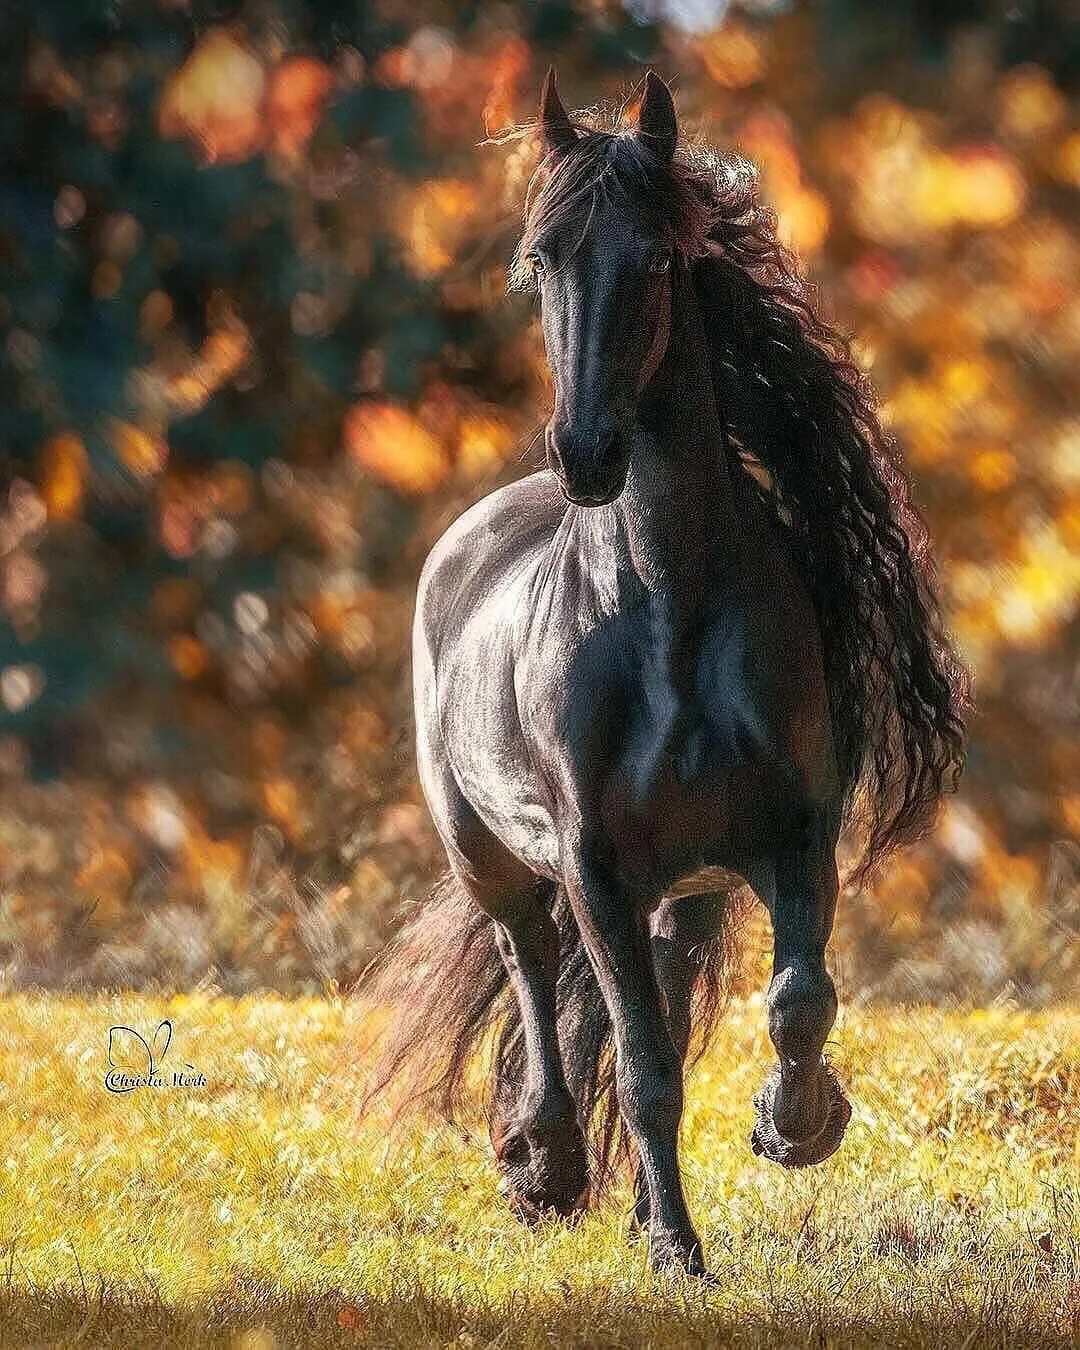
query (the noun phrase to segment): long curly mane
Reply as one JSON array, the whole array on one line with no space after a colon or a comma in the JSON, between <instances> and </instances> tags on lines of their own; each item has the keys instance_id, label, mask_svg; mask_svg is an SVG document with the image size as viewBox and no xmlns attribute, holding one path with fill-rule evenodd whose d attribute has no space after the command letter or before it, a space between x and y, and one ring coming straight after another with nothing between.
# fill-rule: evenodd
<instances>
[{"instance_id":1,"label":"long curly mane","mask_svg":"<svg viewBox=\"0 0 1080 1350\"><path fill-rule=\"evenodd\" d=\"M640 212L660 212L676 251L691 265L710 352L713 385L728 454L753 483L811 593L822 638L835 748L844 787L845 823L855 851L850 879L861 882L894 850L919 838L933 821L941 796L955 786L963 765L964 718L970 699L970 679L943 629L928 536L897 447L882 427L872 387L851 356L848 340L823 319L795 258L777 239L775 216L759 203L756 171L741 157L701 147L683 147L668 165L603 113L576 117L579 139L569 152L543 160L529 189L524 232L511 275L512 285L528 284L530 241L539 231L579 218L583 232L599 194L616 196Z\"/></svg>"}]
</instances>

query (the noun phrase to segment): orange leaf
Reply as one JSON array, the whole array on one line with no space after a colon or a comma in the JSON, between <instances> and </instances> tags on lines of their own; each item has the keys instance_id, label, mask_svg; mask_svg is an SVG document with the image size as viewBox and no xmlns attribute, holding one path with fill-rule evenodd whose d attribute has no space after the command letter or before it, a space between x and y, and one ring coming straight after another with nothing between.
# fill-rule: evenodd
<instances>
[{"instance_id":1,"label":"orange leaf","mask_svg":"<svg viewBox=\"0 0 1080 1350\"><path fill-rule=\"evenodd\" d=\"M361 1309L353 1304L344 1304L340 1309L337 1316L337 1322L340 1327L347 1330L359 1332L366 1328L366 1319Z\"/></svg>"},{"instance_id":2,"label":"orange leaf","mask_svg":"<svg viewBox=\"0 0 1080 1350\"><path fill-rule=\"evenodd\" d=\"M113 444L118 457L133 473L141 477L154 475L164 468L168 455L168 446L163 437L154 435L131 423L115 418L111 426Z\"/></svg>"},{"instance_id":3,"label":"orange leaf","mask_svg":"<svg viewBox=\"0 0 1080 1350\"><path fill-rule=\"evenodd\" d=\"M328 67L315 58L303 56L286 58L272 71L267 96L267 116L275 149L292 157L302 150L317 127L325 100L333 85L333 77Z\"/></svg>"},{"instance_id":4,"label":"orange leaf","mask_svg":"<svg viewBox=\"0 0 1080 1350\"><path fill-rule=\"evenodd\" d=\"M43 448L43 495L51 518L62 520L72 519L79 515L84 494L84 484L87 468L87 458L83 443L74 433L65 432L52 437Z\"/></svg>"}]
</instances>

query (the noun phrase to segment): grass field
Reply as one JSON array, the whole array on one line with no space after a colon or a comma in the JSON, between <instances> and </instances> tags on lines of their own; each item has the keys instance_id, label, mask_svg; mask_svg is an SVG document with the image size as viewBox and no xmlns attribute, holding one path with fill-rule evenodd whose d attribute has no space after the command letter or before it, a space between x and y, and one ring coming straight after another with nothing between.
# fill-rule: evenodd
<instances>
[{"instance_id":1,"label":"grass field","mask_svg":"<svg viewBox=\"0 0 1080 1350\"><path fill-rule=\"evenodd\" d=\"M1077 1012L845 1011L837 1027L834 1059L850 1090L856 1113L841 1153L817 1169L791 1175L755 1159L748 1148L752 1096L771 1059L759 1001L733 1004L724 1036L691 1081L684 1150L689 1194L719 1284L714 1288L648 1273L643 1246L624 1241L625 1187L575 1228L522 1229L501 1205L483 1134L431 1123L389 1134L378 1122L357 1135L349 1105L359 1070L350 1010L330 1001L11 997L0 1004L0 1343L269 1348L275 1346L816 1345L993 1347L1074 1344L1080 1328L1076 1127L1080 1113ZM149 1037L164 1016L175 1028L159 1073L205 1074L206 1086L105 1090L109 1026L123 1023Z\"/></svg>"}]
</instances>

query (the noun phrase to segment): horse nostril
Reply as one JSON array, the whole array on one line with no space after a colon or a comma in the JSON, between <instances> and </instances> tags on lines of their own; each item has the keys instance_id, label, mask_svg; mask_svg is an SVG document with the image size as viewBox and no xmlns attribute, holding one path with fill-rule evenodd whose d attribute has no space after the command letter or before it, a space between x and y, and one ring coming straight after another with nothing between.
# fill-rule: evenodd
<instances>
[{"instance_id":1,"label":"horse nostril","mask_svg":"<svg viewBox=\"0 0 1080 1350\"><path fill-rule=\"evenodd\" d=\"M621 486L625 473L625 443L616 422L606 420L599 426L575 426L558 418L548 424L546 440L548 466L558 477L569 500L579 505L603 505L612 500Z\"/></svg>"}]
</instances>

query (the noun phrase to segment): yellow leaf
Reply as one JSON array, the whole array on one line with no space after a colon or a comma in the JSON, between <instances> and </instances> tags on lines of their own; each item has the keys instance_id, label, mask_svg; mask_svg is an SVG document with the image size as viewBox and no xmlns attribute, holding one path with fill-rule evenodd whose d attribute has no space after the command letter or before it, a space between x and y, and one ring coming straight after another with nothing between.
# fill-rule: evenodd
<instances>
[{"instance_id":1,"label":"yellow leaf","mask_svg":"<svg viewBox=\"0 0 1080 1350\"><path fill-rule=\"evenodd\" d=\"M208 162L233 162L247 159L261 148L263 137L262 113L266 80L261 62L224 27L210 28L166 86L159 109L159 127L162 135L171 138L189 137L200 143Z\"/></svg>"},{"instance_id":2,"label":"yellow leaf","mask_svg":"<svg viewBox=\"0 0 1080 1350\"><path fill-rule=\"evenodd\" d=\"M462 472L469 475L481 473L502 462L512 440L511 433L505 424L494 418L482 416L463 418L459 436L458 461Z\"/></svg>"},{"instance_id":3,"label":"yellow leaf","mask_svg":"<svg viewBox=\"0 0 1080 1350\"><path fill-rule=\"evenodd\" d=\"M969 465L969 472L976 485L989 492L999 491L1009 486L1015 479L1017 466L1014 457L1006 451L999 449L987 449L976 454Z\"/></svg>"},{"instance_id":4,"label":"yellow leaf","mask_svg":"<svg viewBox=\"0 0 1080 1350\"><path fill-rule=\"evenodd\" d=\"M701 55L706 71L715 82L725 88L742 89L761 79L764 73L765 66L760 46L752 32L741 24L727 23L702 41Z\"/></svg>"},{"instance_id":5,"label":"yellow leaf","mask_svg":"<svg viewBox=\"0 0 1080 1350\"><path fill-rule=\"evenodd\" d=\"M158 473L165 465L168 455L168 446L163 437L154 435L135 425L115 418L111 425L113 446L119 458L132 472L141 477L146 477Z\"/></svg>"},{"instance_id":6,"label":"yellow leaf","mask_svg":"<svg viewBox=\"0 0 1080 1350\"><path fill-rule=\"evenodd\" d=\"M347 415L344 426L345 443L352 457L366 470L401 491L412 494L422 494L438 486L446 476L449 466L444 447L412 414L397 405L385 402L367 402L356 405Z\"/></svg>"},{"instance_id":7,"label":"yellow leaf","mask_svg":"<svg viewBox=\"0 0 1080 1350\"><path fill-rule=\"evenodd\" d=\"M409 224L408 241L411 248L414 269L422 276L432 276L442 271L451 264L464 238L466 228L477 208L476 195L471 186L461 180L433 180L420 188L415 199Z\"/></svg>"},{"instance_id":8,"label":"yellow leaf","mask_svg":"<svg viewBox=\"0 0 1080 1350\"><path fill-rule=\"evenodd\" d=\"M1043 134L1057 126L1065 116L1068 106L1065 96L1057 89L1049 72L1035 64L1025 64L1014 69L1003 78L1000 95L1000 125L1002 130L1013 135L1025 137Z\"/></svg>"}]
</instances>

